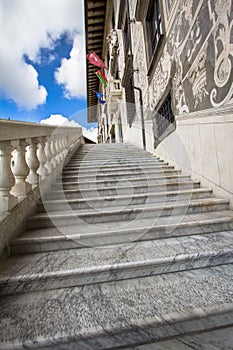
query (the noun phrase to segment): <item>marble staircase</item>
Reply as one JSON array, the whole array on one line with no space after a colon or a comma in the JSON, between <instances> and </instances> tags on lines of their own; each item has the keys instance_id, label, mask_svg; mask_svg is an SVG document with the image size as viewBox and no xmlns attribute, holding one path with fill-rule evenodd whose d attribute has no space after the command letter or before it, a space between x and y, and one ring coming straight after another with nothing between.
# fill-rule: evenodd
<instances>
[{"instance_id":1,"label":"marble staircase","mask_svg":"<svg viewBox=\"0 0 233 350\"><path fill-rule=\"evenodd\" d=\"M181 350L199 349L206 350L233 350L233 214L226 199L215 198L210 188L201 188L198 180L193 180L186 174L144 151L127 144L82 145L66 166L49 193L44 194L38 206L38 212L27 220L27 231L11 241L11 257L1 262L0 273L0 349L44 349L84 350L88 349Z\"/></svg>"}]
</instances>

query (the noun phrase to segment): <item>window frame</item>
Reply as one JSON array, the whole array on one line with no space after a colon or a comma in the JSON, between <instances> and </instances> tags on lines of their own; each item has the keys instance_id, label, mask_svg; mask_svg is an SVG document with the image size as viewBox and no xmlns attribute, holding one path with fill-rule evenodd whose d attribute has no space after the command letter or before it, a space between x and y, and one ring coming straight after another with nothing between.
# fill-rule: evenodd
<instances>
[{"instance_id":1,"label":"window frame","mask_svg":"<svg viewBox=\"0 0 233 350\"><path fill-rule=\"evenodd\" d=\"M142 22L144 35L144 39L146 51L147 69L147 74L150 78L153 74L156 64L158 61L162 51L162 48L165 44L165 39L166 34L165 29L165 19L164 6L163 1L159 0L137 0L136 13L136 19ZM151 42L152 41L150 31L148 17L150 17L153 7L155 7L155 3L158 3L159 13L157 17L159 20L159 26L157 26L157 30L159 27L159 36L155 45L153 46Z\"/></svg>"},{"instance_id":2,"label":"window frame","mask_svg":"<svg viewBox=\"0 0 233 350\"><path fill-rule=\"evenodd\" d=\"M159 0L151 0L149 3L147 14L145 21L146 32L148 43L149 43L148 48L149 50L148 55L150 59L151 59L159 43L160 38L163 34L162 21L162 17L161 13Z\"/></svg>"}]
</instances>

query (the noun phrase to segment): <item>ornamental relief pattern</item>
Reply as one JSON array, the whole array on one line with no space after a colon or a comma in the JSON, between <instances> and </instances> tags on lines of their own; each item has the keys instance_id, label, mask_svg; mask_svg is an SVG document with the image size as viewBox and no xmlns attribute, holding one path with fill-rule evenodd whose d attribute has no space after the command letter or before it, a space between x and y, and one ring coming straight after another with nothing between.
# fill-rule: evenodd
<instances>
[{"instance_id":1,"label":"ornamental relief pattern","mask_svg":"<svg viewBox=\"0 0 233 350\"><path fill-rule=\"evenodd\" d=\"M138 73L135 74L135 82L141 87L142 91L146 91L148 86L147 79L145 78L147 74L146 67L146 56L145 49L144 45L141 45L141 41L143 40L139 40L138 50L137 51L134 65L135 69L138 69Z\"/></svg>"},{"instance_id":2,"label":"ornamental relief pattern","mask_svg":"<svg viewBox=\"0 0 233 350\"><path fill-rule=\"evenodd\" d=\"M233 51L233 23L232 12L233 12L231 0L216 0L214 7L214 12L211 12L211 6L209 1L210 18L212 19L214 27L213 35L214 39L215 68L214 71L214 79L216 87L212 89L210 96L211 104L215 107L220 107L225 103L232 99L233 92L232 73ZM223 87L228 86L227 92L223 99L217 102L218 96L218 88L225 88Z\"/></svg>"},{"instance_id":3,"label":"ornamental relief pattern","mask_svg":"<svg viewBox=\"0 0 233 350\"><path fill-rule=\"evenodd\" d=\"M155 109L168 85L169 81L172 81L172 93L174 101L175 114L181 114L205 109L213 107L220 107L225 104L233 101L233 75L232 71L233 57L233 2L230 0L181 0L177 14L169 35L161 58L154 74L152 82L150 86L150 108Z\"/></svg>"},{"instance_id":4,"label":"ornamental relief pattern","mask_svg":"<svg viewBox=\"0 0 233 350\"><path fill-rule=\"evenodd\" d=\"M150 100L151 102L150 107L153 111L155 108L158 103L160 99L162 94L164 93L170 79L172 62L171 57L168 53L166 49L165 49L162 57L156 69L154 74L152 87L151 91Z\"/></svg>"},{"instance_id":5,"label":"ornamental relief pattern","mask_svg":"<svg viewBox=\"0 0 233 350\"><path fill-rule=\"evenodd\" d=\"M169 14L170 14L172 7L175 1L173 0L166 0L167 12Z\"/></svg>"}]
</instances>

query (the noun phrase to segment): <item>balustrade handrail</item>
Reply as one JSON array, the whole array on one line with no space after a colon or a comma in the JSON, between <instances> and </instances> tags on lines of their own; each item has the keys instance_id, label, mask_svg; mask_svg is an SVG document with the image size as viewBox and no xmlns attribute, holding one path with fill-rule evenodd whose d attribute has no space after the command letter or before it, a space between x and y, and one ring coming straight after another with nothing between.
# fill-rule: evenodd
<instances>
[{"instance_id":1,"label":"balustrade handrail","mask_svg":"<svg viewBox=\"0 0 233 350\"><path fill-rule=\"evenodd\" d=\"M29 192L39 184L39 181L44 179L51 173L60 168L71 149L75 147L82 137L82 127L56 126L16 121L0 120L0 219L2 213L8 213L22 200L27 196Z\"/></svg>"},{"instance_id":2,"label":"balustrade handrail","mask_svg":"<svg viewBox=\"0 0 233 350\"><path fill-rule=\"evenodd\" d=\"M64 125L58 126L44 124L40 124L27 122L15 121L0 119L0 141L8 141L28 138L37 137L48 136L52 134L62 133L62 129L66 130L68 133L69 129L71 133L78 129L80 130L80 136L82 131L81 127L76 127L62 126Z\"/></svg>"}]
</instances>

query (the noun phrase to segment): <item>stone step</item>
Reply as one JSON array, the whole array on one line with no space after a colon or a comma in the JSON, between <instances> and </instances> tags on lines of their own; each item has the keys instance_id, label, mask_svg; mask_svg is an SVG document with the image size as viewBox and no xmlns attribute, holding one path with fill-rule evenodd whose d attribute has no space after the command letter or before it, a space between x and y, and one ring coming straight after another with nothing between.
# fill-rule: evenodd
<instances>
[{"instance_id":1,"label":"stone step","mask_svg":"<svg viewBox=\"0 0 233 350\"><path fill-rule=\"evenodd\" d=\"M96 190L96 189L104 187L106 188L115 186L116 189L123 186L127 186L132 189L136 186L145 186L149 187L154 185L165 186L168 184L176 182L180 184L184 182L190 181L190 175L175 175L173 176L166 176L161 177L159 176L147 177L143 179L136 177L129 180L123 178L119 180L115 179L105 180L87 181L68 181L63 183L58 181L53 185L53 190L72 189L82 189L80 190L88 189L92 189Z\"/></svg>"},{"instance_id":2,"label":"stone step","mask_svg":"<svg viewBox=\"0 0 233 350\"><path fill-rule=\"evenodd\" d=\"M233 231L213 233L182 237L171 238L129 243L107 247L94 247L79 249L72 249L54 252L46 252L34 254L29 254L12 257L1 263L0 274L0 295L12 294L61 288L70 287L142 277L198 268L233 263Z\"/></svg>"},{"instance_id":3,"label":"stone step","mask_svg":"<svg viewBox=\"0 0 233 350\"><path fill-rule=\"evenodd\" d=\"M233 342L233 326L228 326L230 327L215 329L216 330L211 330L207 332L199 332L191 335L181 336L175 339L173 338L169 340L165 340L160 342L154 342L150 344L147 344L124 348L120 350L231 350Z\"/></svg>"},{"instance_id":4,"label":"stone step","mask_svg":"<svg viewBox=\"0 0 233 350\"><path fill-rule=\"evenodd\" d=\"M70 166L74 166L76 167L82 165L88 167L94 167L102 165L107 166L111 166L126 165L137 165L141 166L148 165L153 165L168 164L162 160L157 160L153 158L141 158L138 160L124 159L118 158L120 159L105 159L107 158L100 160L92 160L88 161L88 160L79 161L73 160L71 159L67 165Z\"/></svg>"},{"instance_id":5,"label":"stone step","mask_svg":"<svg viewBox=\"0 0 233 350\"><path fill-rule=\"evenodd\" d=\"M95 157L103 159L107 157L111 157L122 158L126 157L129 158L139 157L148 158L152 158L159 159L159 158L147 152L140 151L134 150L108 150L110 151L104 150L106 151L97 150L95 151L91 150L88 152L83 154L78 152L74 155L73 155L72 159L79 159L86 156L95 158Z\"/></svg>"},{"instance_id":6,"label":"stone step","mask_svg":"<svg viewBox=\"0 0 233 350\"><path fill-rule=\"evenodd\" d=\"M135 346L141 343L146 343L163 340L191 333L211 330L232 325L233 313L233 301L232 297L233 283L233 271L232 264L204 268L120 281L107 282L96 285L89 285L28 293L26 299L24 294L5 296L1 297L1 307L0 336L2 349L23 349L28 348L49 350L56 349L96 349L98 344L98 349L112 350L117 348Z\"/></svg>"},{"instance_id":7,"label":"stone step","mask_svg":"<svg viewBox=\"0 0 233 350\"><path fill-rule=\"evenodd\" d=\"M104 168L109 169L113 168L114 169L120 167L124 168L139 167L141 170L142 168L151 166L156 168L157 167L168 166L169 164L170 163L159 161L161 162L157 162L153 160L146 160L143 162L139 161L127 161L120 163L117 161L102 160L104 161L87 161L73 162L69 162L67 165L64 169L69 169L69 168L77 170L81 168L82 169L86 168L88 170L94 170L97 168Z\"/></svg>"},{"instance_id":8,"label":"stone step","mask_svg":"<svg viewBox=\"0 0 233 350\"><path fill-rule=\"evenodd\" d=\"M111 208L91 208L88 210L84 209L80 209L76 211L67 206L67 210L61 213L59 212L44 213L36 214L27 221L28 228L43 228L56 226L60 227L64 226L77 225L84 223L94 225L100 223L116 222L116 223L127 220L132 220L132 224L135 219L151 218L156 219L161 216L181 215L222 210L227 210L229 205L229 201L224 199L209 198L207 199L192 200L182 201L178 201L174 206L174 203L146 203L142 205L133 205L128 208L124 208L123 206Z\"/></svg>"},{"instance_id":9,"label":"stone step","mask_svg":"<svg viewBox=\"0 0 233 350\"><path fill-rule=\"evenodd\" d=\"M169 165L169 163L162 163L148 162L143 165L139 163L133 163L121 164L117 163L105 164L100 163L95 165L89 164L84 164L83 166L82 161L81 163L74 165L67 164L63 171L76 171L80 170L93 172L99 169L103 169L107 172L108 171L112 171L120 169L124 170L128 169L131 170L134 168L138 168L142 169L153 168L153 169L158 168L165 168L163 169L170 168L170 169L175 168Z\"/></svg>"},{"instance_id":10,"label":"stone step","mask_svg":"<svg viewBox=\"0 0 233 350\"><path fill-rule=\"evenodd\" d=\"M50 211L61 211L67 209L67 205L74 210L82 209L95 208L105 207L126 206L130 206L138 204L151 203L168 202L173 201L197 199L207 198L211 197L212 193L212 189L205 189L201 189L185 190L174 191L170 192L148 192L141 194L135 194L131 193L128 195L119 195L115 199L113 195L109 196L102 197L98 195L98 191L91 197L87 196L81 199L69 199L67 202L67 199L47 200L43 200L38 206L39 212Z\"/></svg>"},{"instance_id":11,"label":"stone step","mask_svg":"<svg viewBox=\"0 0 233 350\"><path fill-rule=\"evenodd\" d=\"M161 171L170 170L174 170L174 166L155 164L157 165L148 165L141 167L140 165L124 166L112 166L106 167L108 166L95 167L87 168L86 166L74 167L65 167L63 171L63 175L77 174L78 172L80 175L84 174L88 175L89 174L110 174L108 175L115 174L125 172L144 172L142 173L147 172L152 170Z\"/></svg>"},{"instance_id":12,"label":"stone step","mask_svg":"<svg viewBox=\"0 0 233 350\"><path fill-rule=\"evenodd\" d=\"M32 253L37 252L59 250L75 248L110 245L115 244L149 240L198 234L233 230L233 211L226 211L212 212L175 216L168 220L167 217L161 217L156 220L147 219L135 220L132 228L132 221L126 221L116 224L113 222L107 225L103 223L93 227L88 225L64 226L58 229L57 227L49 228L29 230L19 237L11 241L11 253L16 254Z\"/></svg>"},{"instance_id":13,"label":"stone step","mask_svg":"<svg viewBox=\"0 0 233 350\"><path fill-rule=\"evenodd\" d=\"M98 154L112 153L126 153L130 151L130 153L140 153L145 155L147 154L151 154L147 151L139 148L133 147L103 147L101 150L101 146L100 148L99 145L97 147L93 147L88 149L83 149L79 148L75 154L75 155L79 155L84 153L91 152Z\"/></svg>"},{"instance_id":14,"label":"stone step","mask_svg":"<svg viewBox=\"0 0 233 350\"><path fill-rule=\"evenodd\" d=\"M79 159L85 157L102 158L103 160L106 156L109 157L119 157L124 158L122 157L127 157L131 158L136 156L137 157L154 157L154 156L147 152L140 151L134 150L112 150L106 151L90 150L86 152L79 152L75 154L72 158L73 159ZM154 158L158 159L157 157Z\"/></svg>"},{"instance_id":15,"label":"stone step","mask_svg":"<svg viewBox=\"0 0 233 350\"><path fill-rule=\"evenodd\" d=\"M103 157L88 157L72 158L69 163L70 164L74 163L77 164L81 163L86 164L92 165L100 163L111 164L109 163L114 163L119 164L119 161L124 162L122 161L127 162L146 163L146 162L163 163L164 161L159 159L152 156L145 157L141 156L130 156L120 157L122 156L116 157L107 156Z\"/></svg>"},{"instance_id":16,"label":"stone step","mask_svg":"<svg viewBox=\"0 0 233 350\"><path fill-rule=\"evenodd\" d=\"M180 183L176 182L158 185L134 185L133 188L129 188L129 186L106 187L102 186L95 189L90 189L58 190L56 191L54 190L47 194L46 199L59 199L63 198L72 199L91 197L94 197L94 195L98 194L98 196L116 196L130 192L134 194L156 192L173 191L193 189L200 188L200 181L188 181Z\"/></svg>"},{"instance_id":17,"label":"stone step","mask_svg":"<svg viewBox=\"0 0 233 350\"><path fill-rule=\"evenodd\" d=\"M81 182L84 180L89 181L95 179L99 180L112 179L118 179L125 178L130 179L135 177L140 178L144 177L145 178L149 177L150 178L154 176L158 176L162 177L181 174L181 170L165 169L166 170L160 169L156 169L150 170L146 169L142 170L141 171L137 169L136 171L126 171L115 173L110 173L98 172L90 173L86 172L85 174L82 170L79 174L79 171L75 172L72 172L68 174L67 173L63 173L62 177L62 181L65 182L73 179L77 179Z\"/></svg>"}]
</instances>

